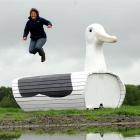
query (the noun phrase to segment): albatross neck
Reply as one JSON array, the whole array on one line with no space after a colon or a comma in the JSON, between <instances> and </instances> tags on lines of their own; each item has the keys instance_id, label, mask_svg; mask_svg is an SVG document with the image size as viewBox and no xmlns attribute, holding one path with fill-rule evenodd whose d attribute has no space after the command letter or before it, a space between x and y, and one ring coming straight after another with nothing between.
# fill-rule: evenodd
<instances>
[{"instance_id":1,"label":"albatross neck","mask_svg":"<svg viewBox=\"0 0 140 140\"><path fill-rule=\"evenodd\" d=\"M98 42L88 43L87 41L86 46L86 54L85 67L85 71L90 72L100 73L108 71L107 70L107 69L104 56L103 51L103 44L102 42Z\"/></svg>"}]
</instances>

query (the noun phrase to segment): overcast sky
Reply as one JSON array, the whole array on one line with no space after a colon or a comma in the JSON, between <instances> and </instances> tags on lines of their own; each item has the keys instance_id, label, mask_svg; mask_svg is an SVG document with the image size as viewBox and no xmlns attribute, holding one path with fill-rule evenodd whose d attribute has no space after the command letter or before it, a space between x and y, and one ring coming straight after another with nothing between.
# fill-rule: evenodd
<instances>
[{"instance_id":1,"label":"overcast sky","mask_svg":"<svg viewBox=\"0 0 140 140\"><path fill-rule=\"evenodd\" d=\"M72 72L79 71L83 71L84 67L85 53L85 28L89 25L93 23L98 23L102 24L108 33L112 35L116 35L118 38L118 42L115 44L104 44L104 51L107 65L109 70L118 74L123 82L128 84L140 84L140 14L140 0L71 0L0 0L0 16L1 14L0 23L0 86L11 86L12 80L18 77L36 75L41 75ZM40 62L40 57L37 55L34 56L28 53L28 48L30 39L26 42L22 40L22 36L25 24L29 15L29 10L33 7L37 8L40 12L40 16L41 16L49 20L53 23L54 27L53 29L49 29L45 28L48 36L48 43L44 46L46 53L47 60L44 64Z\"/></svg>"}]
</instances>

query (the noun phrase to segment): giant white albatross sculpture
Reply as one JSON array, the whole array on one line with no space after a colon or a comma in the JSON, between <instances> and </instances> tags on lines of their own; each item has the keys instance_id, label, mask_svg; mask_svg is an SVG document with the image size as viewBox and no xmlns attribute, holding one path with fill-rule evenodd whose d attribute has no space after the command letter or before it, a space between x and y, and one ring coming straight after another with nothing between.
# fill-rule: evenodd
<instances>
[{"instance_id":1,"label":"giant white albatross sculpture","mask_svg":"<svg viewBox=\"0 0 140 140\"><path fill-rule=\"evenodd\" d=\"M106 65L103 52L103 43L114 43L118 40L115 36L111 36L106 33L103 27L99 24L93 24L88 26L86 30L86 47L85 70L82 72L75 72L67 74L59 74L42 76L17 78L18 79L13 80L12 84L12 88L14 97L18 104L23 110L28 111L42 110L57 109L74 109L97 108L100 106L108 107L112 108L116 108L121 106L125 97L125 87L118 76L108 71Z\"/></svg>"}]
</instances>

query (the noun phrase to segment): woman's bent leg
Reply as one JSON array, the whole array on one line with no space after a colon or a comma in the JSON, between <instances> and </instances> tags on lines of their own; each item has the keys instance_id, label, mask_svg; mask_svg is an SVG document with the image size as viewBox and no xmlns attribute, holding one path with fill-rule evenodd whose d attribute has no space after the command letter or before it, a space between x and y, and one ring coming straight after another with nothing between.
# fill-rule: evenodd
<instances>
[{"instance_id":1,"label":"woman's bent leg","mask_svg":"<svg viewBox=\"0 0 140 140\"><path fill-rule=\"evenodd\" d=\"M38 51L39 50L43 47L46 42L46 38L41 38L37 40L35 47Z\"/></svg>"},{"instance_id":2,"label":"woman's bent leg","mask_svg":"<svg viewBox=\"0 0 140 140\"><path fill-rule=\"evenodd\" d=\"M45 60L45 53L43 49L43 47L46 42L46 38L41 38L37 40L35 47L36 48L38 52L41 57L41 62L44 62Z\"/></svg>"},{"instance_id":3,"label":"woman's bent leg","mask_svg":"<svg viewBox=\"0 0 140 140\"><path fill-rule=\"evenodd\" d=\"M29 48L29 52L32 54L36 54L37 52L36 48L35 47L36 43L37 42L31 39Z\"/></svg>"}]
</instances>

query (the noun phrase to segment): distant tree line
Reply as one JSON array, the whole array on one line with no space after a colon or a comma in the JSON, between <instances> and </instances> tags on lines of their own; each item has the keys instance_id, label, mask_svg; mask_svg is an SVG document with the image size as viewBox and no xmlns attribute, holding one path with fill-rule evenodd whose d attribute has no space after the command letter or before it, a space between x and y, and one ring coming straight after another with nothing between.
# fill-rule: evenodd
<instances>
[{"instance_id":1,"label":"distant tree line","mask_svg":"<svg viewBox=\"0 0 140 140\"><path fill-rule=\"evenodd\" d=\"M140 85L126 85L126 94L127 92L123 105L127 105L136 106L140 105ZM12 93L12 89L9 87L0 87L0 107L13 107L15 108L19 107L16 102L14 98Z\"/></svg>"},{"instance_id":2,"label":"distant tree line","mask_svg":"<svg viewBox=\"0 0 140 140\"><path fill-rule=\"evenodd\" d=\"M127 93L124 101L124 105L130 105L134 106L138 105L136 106L140 105L140 85L126 85L126 93Z\"/></svg>"}]
</instances>

